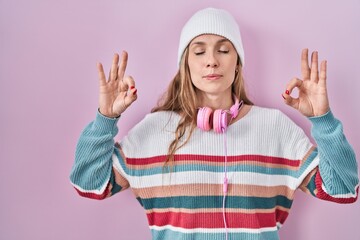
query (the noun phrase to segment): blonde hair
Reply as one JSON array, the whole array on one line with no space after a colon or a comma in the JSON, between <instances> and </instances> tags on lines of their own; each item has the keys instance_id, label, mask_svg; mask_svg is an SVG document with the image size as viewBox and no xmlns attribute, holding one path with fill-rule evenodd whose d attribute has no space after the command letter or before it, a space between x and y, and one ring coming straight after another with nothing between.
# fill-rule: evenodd
<instances>
[{"instance_id":1,"label":"blonde hair","mask_svg":"<svg viewBox=\"0 0 360 240\"><path fill-rule=\"evenodd\" d=\"M169 162L172 167L173 164L175 152L186 144L189 140L193 132L196 127L196 123L198 108L199 107L197 94L196 93L196 89L191 80L190 71L188 65L188 48L186 48L182 56L179 69L175 76L169 85L167 90L164 94L155 108L153 108L151 112L166 111L172 111L178 113L181 117L181 118L175 132L175 137L169 146L165 164L166 166ZM232 92L240 101L243 100L244 104L253 105L253 104L247 96L245 89L244 80L242 76L241 66L239 56L238 58L237 70L234 81L232 85ZM187 138L180 145L180 142L185 134L188 130Z\"/></svg>"}]
</instances>

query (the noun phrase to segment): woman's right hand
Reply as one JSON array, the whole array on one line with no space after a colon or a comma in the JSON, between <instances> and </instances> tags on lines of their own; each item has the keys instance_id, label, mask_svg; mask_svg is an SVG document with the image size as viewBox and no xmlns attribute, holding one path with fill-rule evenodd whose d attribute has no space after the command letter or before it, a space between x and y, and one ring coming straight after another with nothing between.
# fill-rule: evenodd
<instances>
[{"instance_id":1,"label":"woman's right hand","mask_svg":"<svg viewBox=\"0 0 360 240\"><path fill-rule=\"evenodd\" d=\"M117 53L114 55L112 64L108 79L106 78L102 64L100 63L97 64L99 79L99 89L100 93L99 98L99 109L100 113L107 117L113 118L118 117L137 99L137 90L135 87L135 83L132 77L128 76L124 76L127 64L128 54L124 50L121 56L120 65L119 62L119 56Z\"/></svg>"}]
</instances>

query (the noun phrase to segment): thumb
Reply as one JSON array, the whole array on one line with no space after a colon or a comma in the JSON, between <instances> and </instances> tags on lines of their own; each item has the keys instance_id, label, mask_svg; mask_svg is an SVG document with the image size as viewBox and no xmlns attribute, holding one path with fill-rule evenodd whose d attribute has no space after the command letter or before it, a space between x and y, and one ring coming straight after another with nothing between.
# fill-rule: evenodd
<instances>
[{"instance_id":1,"label":"thumb","mask_svg":"<svg viewBox=\"0 0 360 240\"><path fill-rule=\"evenodd\" d=\"M294 78L287 84L287 85L286 89L284 93L282 93L282 97L284 98L284 102L288 105L296 109L298 109L299 103L299 98L293 98L291 95L291 94L295 87L296 88L300 88L302 84L302 82L300 79Z\"/></svg>"},{"instance_id":2,"label":"thumb","mask_svg":"<svg viewBox=\"0 0 360 240\"><path fill-rule=\"evenodd\" d=\"M125 76L123 80L128 87L128 90L125 96L125 102L126 106L128 106L132 104L137 98L137 88L135 87L135 83L134 79L130 76Z\"/></svg>"},{"instance_id":3,"label":"thumb","mask_svg":"<svg viewBox=\"0 0 360 240\"><path fill-rule=\"evenodd\" d=\"M282 93L282 97L283 97L285 103L290 106L296 109L298 109L299 101L299 100L300 99L291 97L289 90L286 90L285 93Z\"/></svg>"}]
</instances>

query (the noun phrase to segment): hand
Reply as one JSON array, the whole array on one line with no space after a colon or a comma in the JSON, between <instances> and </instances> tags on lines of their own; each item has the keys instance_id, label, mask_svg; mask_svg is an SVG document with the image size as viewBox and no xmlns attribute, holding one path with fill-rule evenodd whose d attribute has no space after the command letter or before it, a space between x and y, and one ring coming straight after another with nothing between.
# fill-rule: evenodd
<instances>
[{"instance_id":1,"label":"hand","mask_svg":"<svg viewBox=\"0 0 360 240\"><path fill-rule=\"evenodd\" d=\"M329 102L327 93L326 80L327 63L325 60L321 62L320 67L320 74L318 68L318 52L312 52L311 59L311 68L309 67L308 58L308 49L303 49L301 57L301 66L302 80L297 78L292 79L288 84L285 93L282 95L284 99L285 103L291 106L296 109L304 115L308 117L319 116L324 114L329 111ZM291 94L294 88L298 88L299 92L298 98L293 98Z\"/></svg>"},{"instance_id":2,"label":"hand","mask_svg":"<svg viewBox=\"0 0 360 240\"><path fill-rule=\"evenodd\" d=\"M137 90L135 87L135 83L132 77L128 76L124 77L124 74L126 69L128 56L127 52L124 51L121 56L120 66L119 63L119 56L117 53L114 55L112 64L108 80L106 79L102 64L100 63L97 64L99 79L99 89L100 93L99 98L99 109L100 113L106 116L111 118L120 116L137 98Z\"/></svg>"}]
</instances>

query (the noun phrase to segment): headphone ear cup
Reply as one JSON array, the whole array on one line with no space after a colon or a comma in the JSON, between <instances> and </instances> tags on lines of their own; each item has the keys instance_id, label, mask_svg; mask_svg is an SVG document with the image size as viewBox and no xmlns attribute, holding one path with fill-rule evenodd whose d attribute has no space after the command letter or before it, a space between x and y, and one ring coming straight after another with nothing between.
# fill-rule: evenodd
<instances>
[{"instance_id":1,"label":"headphone ear cup","mask_svg":"<svg viewBox=\"0 0 360 240\"><path fill-rule=\"evenodd\" d=\"M197 117L197 126L201 129L205 131L209 131L212 127L213 123L212 118L212 113L213 113L212 109L207 107L204 107L199 109Z\"/></svg>"},{"instance_id":2,"label":"headphone ear cup","mask_svg":"<svg viewBox=\"0 0 360 240\"><path fill-rule=\"evenodd\" d=\"M227 126L228 122L227 115L226 111L219 109L214 111L213 122L213 127L215 132L218 133L223 133L227 130Z\"/></svg>"}]
</instances>

